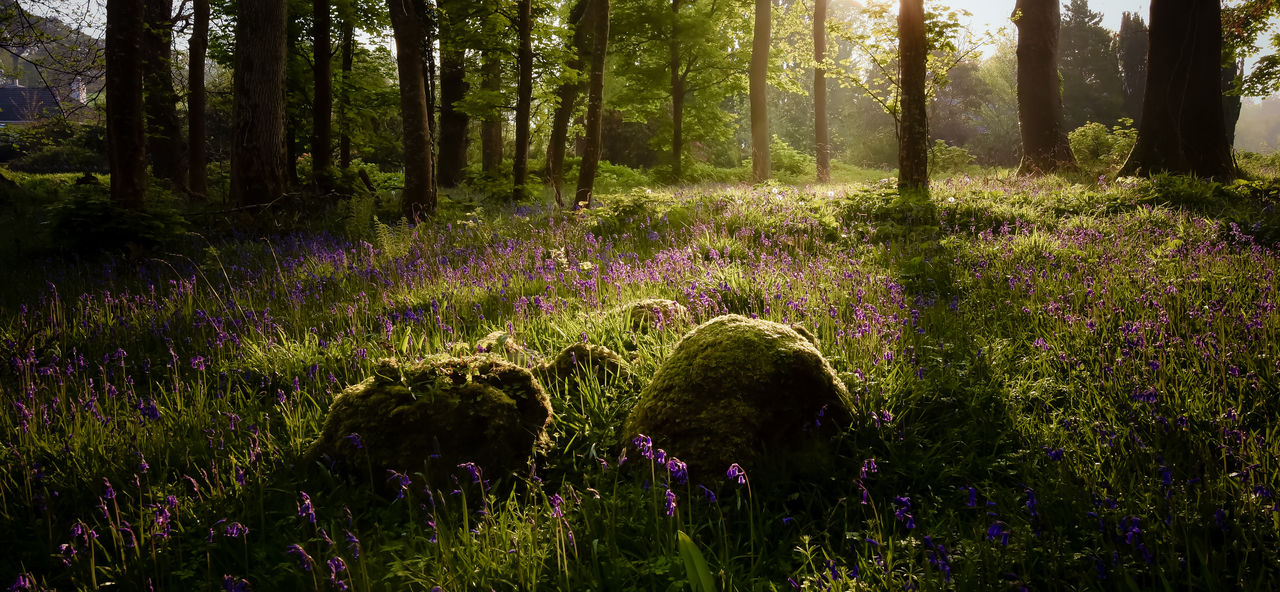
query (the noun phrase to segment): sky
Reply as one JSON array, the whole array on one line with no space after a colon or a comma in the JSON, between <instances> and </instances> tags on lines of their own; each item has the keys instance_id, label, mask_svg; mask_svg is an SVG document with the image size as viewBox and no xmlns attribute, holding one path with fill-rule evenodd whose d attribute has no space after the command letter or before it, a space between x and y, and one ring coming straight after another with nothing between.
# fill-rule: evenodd
<instances>
[{"instance_id":1,"label":"sky","mask_svg":"<svg viewBox=\"0 0 1280 592\"><path fill-rule=\"evenodd\" d=\"M990 0L952 0L943 3L957 10L966 10L973 15L971 21L975 28L993 30L1003 26L1013 27L1009 20L1015 4L1013 0L994 1ZM1089 9L1103 15L1102 26L1115 31L1119 29L1121 17L1124 12L1138 13L1144 21L1148 20L1149 0L1089 0Z\"/></svg>"}]
</instances>

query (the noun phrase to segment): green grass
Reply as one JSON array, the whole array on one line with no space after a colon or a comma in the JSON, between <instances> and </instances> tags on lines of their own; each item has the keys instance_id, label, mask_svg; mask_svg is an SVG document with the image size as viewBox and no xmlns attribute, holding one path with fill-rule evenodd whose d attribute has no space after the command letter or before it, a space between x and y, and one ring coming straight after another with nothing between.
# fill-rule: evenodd
<instances>
[{"instance_id":1,"label":"green grass","mask_svg":"<svg viewBox=\"0 0 1280 592\"><path fill-rule=\"evenodd\" d=\"M601 196L595 209L574 214L531 208L453 212L433 225L348 226L363 239L308 233L214 242L178 253L119 262L27 262L44 276L10 285L0 312L0 455L0 579L29 578L31 589L232 589L244 579L255 589L433 589L749 590L974 589L1258 589L1280 576L1276 416L1280 377L1276 190L1268 181L1222 186L1173 178L1085 185L1002 176L938 181L931 196L901 196L883 185L777 186L644 190ZM612 308L647 296L677 299L700 321L731 312L806 326L854 396L856 420L834 442L843 468L800 483L767 466L753 468L743 484L718 471L675 486L665 467L640 456L620 464L623 422L643 387L681 337L681 328L635 333ZM471 343L497 328L547 357L582 339L623 353L638 379L552 385L552 449L527 472L460 479L457 491L397 490L382 474L340 475L303 459L336 392L363 379L379 357L418 359Z\"/></svg>"}]
</instances>

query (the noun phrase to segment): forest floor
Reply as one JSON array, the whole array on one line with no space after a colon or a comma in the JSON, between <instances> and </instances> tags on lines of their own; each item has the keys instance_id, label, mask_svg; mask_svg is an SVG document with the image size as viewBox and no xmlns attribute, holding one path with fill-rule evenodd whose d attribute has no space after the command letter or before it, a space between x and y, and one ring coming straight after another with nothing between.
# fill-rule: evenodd
<instances>
[{"instance_id":1,"label":"forest floor","mask_svg":"<svg viewBox=\"0 0 1280 592\"><path fill-rule=\"evenodd\" d=\"M0 311L0 584L22 589L535 589L647 590L1062 589L1263 589L1280 577L1280 432L1280 211L1280 183L1259 181L1222 185L1177 178L1078 185L1055 179L967 178L936 182L931 195L907 196L883 185L731 187L645 191L603 196L590 211L571 213L532 208L463 213L430 225L376 224L361 237L311 231L208 242L169 255L31 263L42 275L9 283ZM700 322L731 312L805 326L855 398L855 418L834 443L843 462L822 478L797 481L764 472L749 474L749 486L715 472L679 485L652 459L634 458L619 467L624 420L642 388L691 325L636 331L610 309L647 297L676 299ZM420 359L496 331L547 357L582 340L621 352L639 380L591 380L548 386L555 414L550 449L531 475L487 475L488 484L460 479L457 492L387 491L384 475L338 476L304 458L336 393L368 376L379 358Z\"/></svg>"}]
</instances>

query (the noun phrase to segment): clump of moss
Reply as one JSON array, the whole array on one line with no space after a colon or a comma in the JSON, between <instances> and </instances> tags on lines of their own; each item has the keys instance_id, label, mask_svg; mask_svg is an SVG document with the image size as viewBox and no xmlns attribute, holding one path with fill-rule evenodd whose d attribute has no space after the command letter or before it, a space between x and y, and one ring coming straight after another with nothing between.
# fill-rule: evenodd
<instances>
[{"instance_id":1,"label":"clump of moss","mask_svg":"<svg viewBox=\"0 0 1280 592\"><path fill-rule=\"evenodd\" d=\"M460 358L438 357L407 366L388 360L380 361L371 377L344 390L333 402L319 438L310 446L312 458L327 458L336 469L362 474L369 469L377 480L389 470L425 475L431 486L443 486L460 463L473 462L483 468L486 475L493 476L527 467L531 453L548 445L546 430L552 415L549 397L530 371L493 356L482 355Z\"/></svg>"},{"instance_id":2,"label":"clump of moss","mask_svg":"<svg viewBox=\"0 0 1280 592\"><path fill-rule=\"evenodd\" d=\"M650 329L677 326L682 326L690 321L691 317L687 308L681 304L671 300L655 298L649 298L624 305L617 310L626 316L632 329L636 331L646 331Z\"/></svg>"},{"instance_id":3,"label":"clump of moss","mask_svg":"<svg viewBox=\"0 0 1280 592\"><path fill-rule=\"evenodd\" d=\"M490 333L476 342L475 351L479 353L490 353L501 357L515 364L531 369L542 361L542 356L537 352L529 349L520 344L507 332L499 330Z\"/></svg>"},{"instance_id":4,"label":"clump of moss","mask_svg":"<svg viewBox=\"0 0 1280 592\"><path fill-rule=\"evenodd\" d=\"M541 381L548 386L561 384L581 375L590 375L602 383L611 380L629 380L632 376L630 370L630 364L616 353L606 347L590 344L576 343L561 351L554 359L537 367L534 371Z\"/></svg>"},{"instance_id":5,"label":"clump of moss","mask_svg":"<svg viewBox=\"0 0 1280 592\"><path fill-rule=\"evenodd\" d=\"M852 416L852 404L848 390L811 340L786 325L735 315L724 315L699 326L683 338L643 391L625 426L627 438L642 433L651 437L654 444L686 462L691 470L723 473L732 462L748 468L765 455L801 450L812 435L822 439L822 429L847 423Z\"/></svg>"}]
</instances>

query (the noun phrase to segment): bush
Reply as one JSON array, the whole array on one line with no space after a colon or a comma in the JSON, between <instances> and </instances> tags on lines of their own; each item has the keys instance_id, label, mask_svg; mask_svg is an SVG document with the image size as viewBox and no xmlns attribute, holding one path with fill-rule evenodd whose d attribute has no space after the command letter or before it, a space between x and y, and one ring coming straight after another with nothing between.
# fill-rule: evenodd
<instances>
[{"instance_id":1,"label":"bush","mask_svg":"<svg viewBox=\"0 0 1280 592\"><path fill-rule=\"evenodd\" d=\"M108 173L108 163L104 155L76 146L55 146L41 149L11 161L8 165L12 170L29 173L45 174L89 172Z\"/></svg>"},{"instance_id":2,"label":"bush","mask_svg":"<svg viewBox=\"0 0 1280 592\"><path fill-rule=\"evenodd\" d=\"M785 183L793 183L799 180L813 178L816 174L816 157L803 153L792 147L776 135L774 135L770 144L771 170L774 177Z\"/></svg>"},{"instance_id":3,"label":"bush","mask_svg":"<svg viewBox=\"0 0 1280 592\"><path fill-rule=\"evenodd\" d=\"M972 169L975 157L963 147L948 145L944 140L938 139L929 150L928 159L929 171L931 175L943 175L966 172Z\"/></svg>"},{"instance_id":4,"label":"bush","mask_svg":"<svg viewBox=\"0 0 1280 592\"><path fill-rule=\"evenodd\" d=\"M173 243L186 232L187 222L170 203L171 199L152 189L151 203L145 211L135 211L121 207L112 201L107 188L99 185L86 185L68 187L66 198L50 206L49 215L53 240L77 251L92 252L125 248L147 248Z\"/></svg>"},{"instance_id":5,"label":"bush","mask_svg":"<svg viewBox=\"0 0 1280 592\"><path fill-rule=\"evenodd\" d=\"M1094 122L1087 123L1068 134L1071 149L1081 170L1093 174L1112 174L1124 163L1136 142L1137 132L1133 127L1133 119L1123 118L1109 130L1105 125Z\"/></svg>"}]
</instances>

